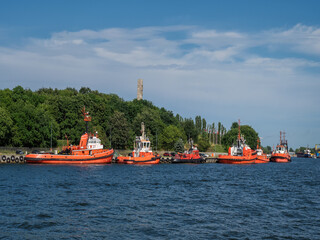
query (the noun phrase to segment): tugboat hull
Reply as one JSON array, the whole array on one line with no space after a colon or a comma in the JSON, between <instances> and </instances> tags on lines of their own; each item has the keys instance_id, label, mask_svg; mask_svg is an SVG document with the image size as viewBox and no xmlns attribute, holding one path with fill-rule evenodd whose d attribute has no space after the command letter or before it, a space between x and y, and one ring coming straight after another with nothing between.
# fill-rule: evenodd
<instances>
[{"instance_id":1,"label":"tugboat hull","mask_svg":"<svg viewBox=\"0 0 320 240\"><path fill-rule=\"evenodd\" d=\"M266 163L270 162L270 161L267 156L257 156L257 160L256 158L255 163Z\"/></svg>"},{"instance_id":2,"label":"tugboat hull","mask_svg":"<svg viewBox=\"0 0 320 240\"><path fill-rule=\"evenodd\" d=\"M273 154L270 159L271 162L284 163L286 163L291 162L291 158L289 154Z\"/></svg>"},{"instance_id":3,"label":"tugboat hull","mask_svg":"<svg viewBox=\"0 0 320 240\"><path fill-rule=\"evenodd\" d=\"M114 153L114 150L108 150L108 151L91 155L72 155L50 154L29 154L25 156L26 163L37 164L107 164L112 162L112 158Z\"/></svg>"},{"instance_id":4,"label":"tugboat hull","mask_svg":"<svg viewBox=\"0 0 320 240\"><path fill-rule=\"evenodd\" d=\"M122 164L138 164L142 165L147 164L158 164L160 161L160 156L156 155L158 156L154 156L138 157L118 157L116 160L117 163Z\"/></svg>"},{"instance_id":5,"label":"tugboat hull","mask_svg":"<svg viewBox=\"0 0 320 240\"><path fill-rule=\"evenodd\" d=\"M220 155L217 161L218 163L227 164L254 164L257 158L256 157L256 156L247 157L245 156L236 156L224 155Z\"/></svg>"}]
</instances>

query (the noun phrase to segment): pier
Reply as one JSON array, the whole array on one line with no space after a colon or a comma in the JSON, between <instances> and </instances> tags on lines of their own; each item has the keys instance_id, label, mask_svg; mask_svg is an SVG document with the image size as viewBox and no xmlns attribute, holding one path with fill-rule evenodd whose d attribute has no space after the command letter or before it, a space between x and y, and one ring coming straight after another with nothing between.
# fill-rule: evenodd
<instances>
[{"instance_id":1,"label":"pier","mask_svg":"<svg viewBox=\"0 0 320 240\"><path fill-rule=\"evenodd\" d=\"M13 154L7 153L9 154L0 154L0 164L24 164L25 162L25 158L24 160L25 154ZM208 153L203 153L209 156L205 158L205 162L203 163L216 163L219 155L224 155L227 153L214 153L206 152ZM163 156L163 154L165 152L161 152L162 154L159 154L162 156L160 160L160 164L171 164L174 157L172 156ZM112 162L113 163L115 163L115 159L121 152L121 155L130 153L126 150L119 150L121 151L116 151L116 153Z\"/></svg>"}]
</instances>

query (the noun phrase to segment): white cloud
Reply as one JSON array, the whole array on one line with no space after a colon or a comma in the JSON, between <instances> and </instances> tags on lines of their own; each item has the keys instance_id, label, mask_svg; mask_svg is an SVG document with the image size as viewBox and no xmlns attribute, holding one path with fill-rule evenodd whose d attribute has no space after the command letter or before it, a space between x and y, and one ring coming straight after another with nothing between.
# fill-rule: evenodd
<instances>
[{"instance_id":1,"label":"white cloud","mask_svg":"<svg viewBox=\"0 0 320 240\"><path fill-rule=\"evenodd\" d=\"M231 31L218 31L214 29L203 29L193 26L148 27L132 29L111 28L98 31L88 30L54 33L50 39L32 39L19 49L2 46L0 50L0 60L1 84L3 88L20 85L34 89L42 87L54 87L63 88L68 86L75 87L87 86L107 93L114 92L127 99L135 98L136 81L139 77L145 79L145 96L159 106L163 106L187 117L199 114L207 117L208 122L217 121L232 121L240 117L246 121L261 120L266 126L272 122L280 125L284 121L289 121L300 116L299 108L305 116L305 112L314 111L314 103L320 102L319 89L320 62L316 60L320 58L320 28L298 24L292 28L283 30L275 29L254 33ZM313 119L319 122L320 114L318 110Z\"/></svg>"},{"instance_id":2,"label":"white cloud","mask_svg":"<svg viewBox=\"0 0 320 240\"><path fill-rule=\"evenodd\" d=\"M297 25L290 29L284 30L279 29L277 30L272 30L264 32L262 36L265 42L271 44L274 49L278 50L285 49L292 52L296 52L300 53L307 54L319 57L320 55L320 28L315 27L311 26L306 26L301 24L297 24Z\"/></svg>"}]
</instances>

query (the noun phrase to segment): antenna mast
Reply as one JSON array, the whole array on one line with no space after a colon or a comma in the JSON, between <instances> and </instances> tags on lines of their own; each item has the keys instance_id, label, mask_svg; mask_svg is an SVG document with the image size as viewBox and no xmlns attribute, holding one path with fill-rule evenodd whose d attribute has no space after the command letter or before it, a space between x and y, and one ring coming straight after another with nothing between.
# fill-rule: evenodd
<instances>
[{"instance_id":1,"label":"antenna mast","mask_svg":"<svg viewBox=\"0 0 320 240\"><path fill-rule=\"evenodd\" d=\"M86 133L88 133L88 122L92 121L91 120L91 116L89 116L89 112L86 112L85 109L85 105L82 110L82 114L84 115L84 120L86 123Z\"/></svg>"},{"instance_id":2,"label":"antenna mast","mask_svg":"<svg viewBox=\"0 0 320 240\"><path fill-rule=\"evenodd\" d=\"M238 139L239 141L241 137L240 134L240 119L238 119Z\"/></svg>"}]
</instances>

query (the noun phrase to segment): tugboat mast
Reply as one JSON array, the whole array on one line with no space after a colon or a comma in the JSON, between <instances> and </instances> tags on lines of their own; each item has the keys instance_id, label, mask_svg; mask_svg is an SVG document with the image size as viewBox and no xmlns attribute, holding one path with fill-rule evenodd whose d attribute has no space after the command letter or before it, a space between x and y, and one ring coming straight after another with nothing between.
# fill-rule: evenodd
<instances>
[{"instance_id":1,"label":"tugboat mast","mask_svg":"<svg viewBox=\"0 0 320 240\"><path fill-rule=\"evenodd\" d=\"M238 149L240 146L240 142L241 138L240 129L240 119L238 119L238 139L237 143L238 145Z\"/></svg>"},{"instance_id":2,"label":"tugboat mast","mask_svg":"<svg viewBox=\"0 0 320 240\"><path fill-rule=\"evenodd\" d=\"M89 112L86 112L85 109L85 105L82 110L82 112L84 116L84 120L86 123L86 133L88 133L88 122L92 121L91 120L91 116L89 116Z\"/></svg>"}]
</instances>

